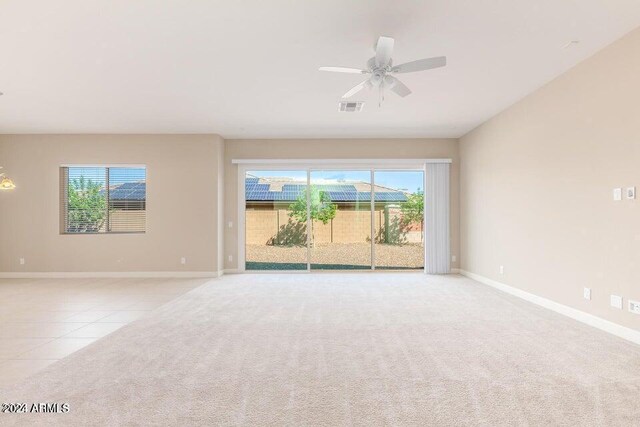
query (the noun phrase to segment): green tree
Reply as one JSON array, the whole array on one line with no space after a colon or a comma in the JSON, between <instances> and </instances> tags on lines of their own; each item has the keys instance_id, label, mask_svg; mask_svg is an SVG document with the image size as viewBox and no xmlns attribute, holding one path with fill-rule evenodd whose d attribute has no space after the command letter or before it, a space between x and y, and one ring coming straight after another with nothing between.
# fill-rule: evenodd
<instances>
[{"instance_id":1,"label":"green tree","mask_svg":"<svg viewBox=\"0 0 640 427\"><path fill-rule=\"evenodd\" d=\"M102 186L98 183L82 177L74 179L68 184L68 232L98 232L103 226L106 219L106 198L105 193L101 190Z\"/></svg>"},{"instance_id":2,"label":"green tree","mask_svg":"<svg viewBox=\"0 0 640 427\"><path fill-rule=\"evenodd\" d=\"M424 217L424 193L420 189L416 192L407 196L407 202L403 203L401 207L402 216L402 220L405 226L407 226L413 223L421 223L421 229L423 229ZM423 237L421 232L421 234L421 240Z\"/></svg>"},{"instance_id":3,"label":"green tree","mask_svg":"<svg viewBox=\"0 0 640 427\"><path fill-rule=\"evenodd\" d=\"M309 199L310 217L312 221L312 242L313 240L313 221L320 221L324 224L326 224L335 217L337 209L337 205L331 202L331 198L327 192L321 190L316 186L310 186ZM296 201L289 206L289 216L302 223L306 223L307 219L307 197L306 192L302 192L298 197Z\"/></svg>"}]
</instances>

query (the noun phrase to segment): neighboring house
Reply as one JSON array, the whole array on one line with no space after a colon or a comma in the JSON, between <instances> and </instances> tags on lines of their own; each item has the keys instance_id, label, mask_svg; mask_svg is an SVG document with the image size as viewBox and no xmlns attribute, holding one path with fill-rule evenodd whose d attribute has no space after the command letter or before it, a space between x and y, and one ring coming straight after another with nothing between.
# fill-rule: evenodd
<instances>
[{"instance_id":1,"label":"neighboring house","mask_svg":"<svg viewBox=\"0 0 640 427\"><path fill-rule=\"evenodd\" d=\"M146 218L146 182L127 182L110 187L109 196L109 230L112 232L137 232L145 230Z\"/></svg>"},{"instance_id":2,"label":"neighboring house","mask_svg":"<svg viewBox=\"0 0 640 427\"><path fill-rule=\"evenodd\" d=\"M129 210L142 210L146 209L146 182L127 182L117 185L115 185L110 188L109 195L110 208L114 209Z\"/></svg>"},{"instance_id":3,"label":"neighboring house","mask_svg":"<svg viewBox=\"0 0 640 427\"><path fill-rule=\"evenodd\" d=\"M245 182L246 222L246 244L274 244L283 243L304 244L306 229L289 216L289 206L306 193L306 184L286 178L268 178L246 177ZM313 232L316 243L354 243L371 241L371 199L372 185L364 182L349 181L349 182L315 184L311 185L326 193L338 207L335 218L326 224L314 220ZM374 185L374 231L376 241L389 241L391 231L395 242L399 239L407 243L421 242L422 224L413 224L403 229L402 236L398 236L398 225L401 218L400 206L408 200L405 192L381 186Z\"/></svg>"},{"instance_id":4,"label":"neighboring house","mask_svg":"<svg viewBox=\"0 0 640 427\"><path fill-rule=\"evenodd\" d=\"M287 205L293 202L306 191L306 185L286 178L245 178L245 198L247 205L274 204L287 203ZM347 206L366 205L366 209L370 209L371 192L372 184L361 182L343 182L345 183L317 184L311 185L328 194L332 202L341 206ZM405 192L385 187L375 185L375 204L382 207L391 203L400 203L408 201Z\"/></svg>"}]
</instances>

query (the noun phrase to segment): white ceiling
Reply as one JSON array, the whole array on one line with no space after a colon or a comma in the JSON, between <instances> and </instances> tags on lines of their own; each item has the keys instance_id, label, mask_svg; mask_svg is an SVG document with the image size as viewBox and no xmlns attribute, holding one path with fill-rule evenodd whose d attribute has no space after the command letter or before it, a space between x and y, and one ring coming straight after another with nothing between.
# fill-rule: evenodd
<instances>
[{"instance_id":1,"label":"white ceiling","mask_svg":"<svg viewBox=\"0 0 640 427\"><path fill-rule=\"evenodd\" d=\"M227 138L282 137L458 137L606 45L640 25L640 1L636 0L291 0L235 0L215 1L193 0L57 0L5 0L0 2L0 93L0 133L218 133ZM363 113L340 113L336 111L341 94L364 78L358 75L317 72L321 65L363 67L379 34L395 37L394 64L430 56L447 55L447 68L399 76L414 92L404 100L390 93L380 109L374 92L353 98L366 101ZM561 47L575 38L582 42L566 50Z\"/></svg>"}]
</instances>

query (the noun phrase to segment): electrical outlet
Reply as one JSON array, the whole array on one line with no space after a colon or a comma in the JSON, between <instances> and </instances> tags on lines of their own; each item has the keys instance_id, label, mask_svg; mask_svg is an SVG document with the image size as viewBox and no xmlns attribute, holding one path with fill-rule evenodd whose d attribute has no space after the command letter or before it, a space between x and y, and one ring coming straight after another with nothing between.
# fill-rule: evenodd
<instances>
[{"instance_id":1,"label":"electrical outlet","mask_svg":"<svg viewBox=\"0 0 640 427\"><path fill-rule=\"evenodd\" d=\"M583 291L583 295L584 299L589 300L591 300L591 289L585 287Z\"/></svg>"},{"instance_id":2,"label":"electrical outlet","mask_svg":"<svg viewBox=\"0 0 640 427\"><path fill-rule=\"evenodd\" d=\"M501 265L499 268L499 271L501 275L504 274L504 266Z\"/></svg>"},{"instance_id":3,"label":"electrical outlet","mask_svg":"<svg viewBox=\"0 0 640 427\"><path fill-rule=\"evenodd\" d=\"M180 259L181 264L184 264L182 265L186 264L187 260L186 261L186 257L181 257L181 261Z\"/></svg>"},{"instance_id":4,"label":"electrical outlet","mask_svg":"<svg viewBox=\"0 0 640 427\"><path fill-rule=\"evenodd\" d=\"M451 260L452 262L456 262L457 258L456 255L452 255Z\"/></svg>"},{"instance_id":5,"label":"electrical outlet","mask_svg":"<svg viewBox=\"0 0 640 427\"><path fill-rule=\"evenodd\" d=\"M25 265L26 261L25 262L25 258L20 258L19 261L20 265Z\"/></svg>"},{"instance_id":6,"label":"electrical outlet","mask_svg":"<svg viewBox=\"0 0 640 427\"><path fill-rule=\"evenodd\" d=\"M615 308L620 309L624 308L623 307L623 299L621 296L615 295L611 295L610 298L610 305Z\"/></svg>"},{"instance_id":7,"label":"electrical outlet","mask_svg":"<svg viewBox=\"0 0 640 427\"><path fill-rule=\"evenodd\" d=\"M228 227L229 229L233 228L233 222L231 221L228 222Z\"/></svg>"},{"instance_id":8,"label":"electrical outlet","mask_svg":"<svg viewBox=\"0 0 640 427\"><path fill-rule=\"evenodd\" d=\"M636 191L635 187L627 187L626 190L626 198L629 199L635 199L636 197Z\"/></svg>"},{"instance_id":9,"label":"electrical outlet","mask_svg":"<svg viewBox=\"0 0 640 427\"><path fill-rule=\"evenodd\" d=\"M232 255L228 255L228 262L232 262L233 261L233 257Z\"/></svg>"},{"instance_id":10,"label":"electrical outlet","mask_svg":"<svg viewBox=\"0 0 640 427\"><path fill-rule=\"evenodd\" d=\"M629 311L630 312L637 314L640 314L640 302L631 300L630 299L628 303L629 309L628 307Z\"/></svg>"}]
</instances>

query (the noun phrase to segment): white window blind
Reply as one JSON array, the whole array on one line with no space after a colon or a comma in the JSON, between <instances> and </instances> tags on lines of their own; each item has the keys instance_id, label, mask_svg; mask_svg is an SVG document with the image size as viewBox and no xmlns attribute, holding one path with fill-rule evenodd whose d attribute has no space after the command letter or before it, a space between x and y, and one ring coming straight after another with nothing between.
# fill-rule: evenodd
<instances>
[{"instance_id":1,"label":"white window blind","mask_svg":"<svg viewBox=\"0 0 640 427\"><path fill-rule=\"evenodd\" d=\"M426 247L425 272L431 274L445 274L450 273L450 165L446 163L426 163L425 186L425 237Z\"/></svg>"},{"instance_id":2,"label":"white window blind","mask_svg":"<svg viewBox=\"0 0 640 427\"><path fill-rule=\"evenodd\" d=\"M146 167L136 167L66 166L61 168L61 180L62 232L66 234L99 233L144 233L146 229Z\"/></svg>"}]
</instances>

